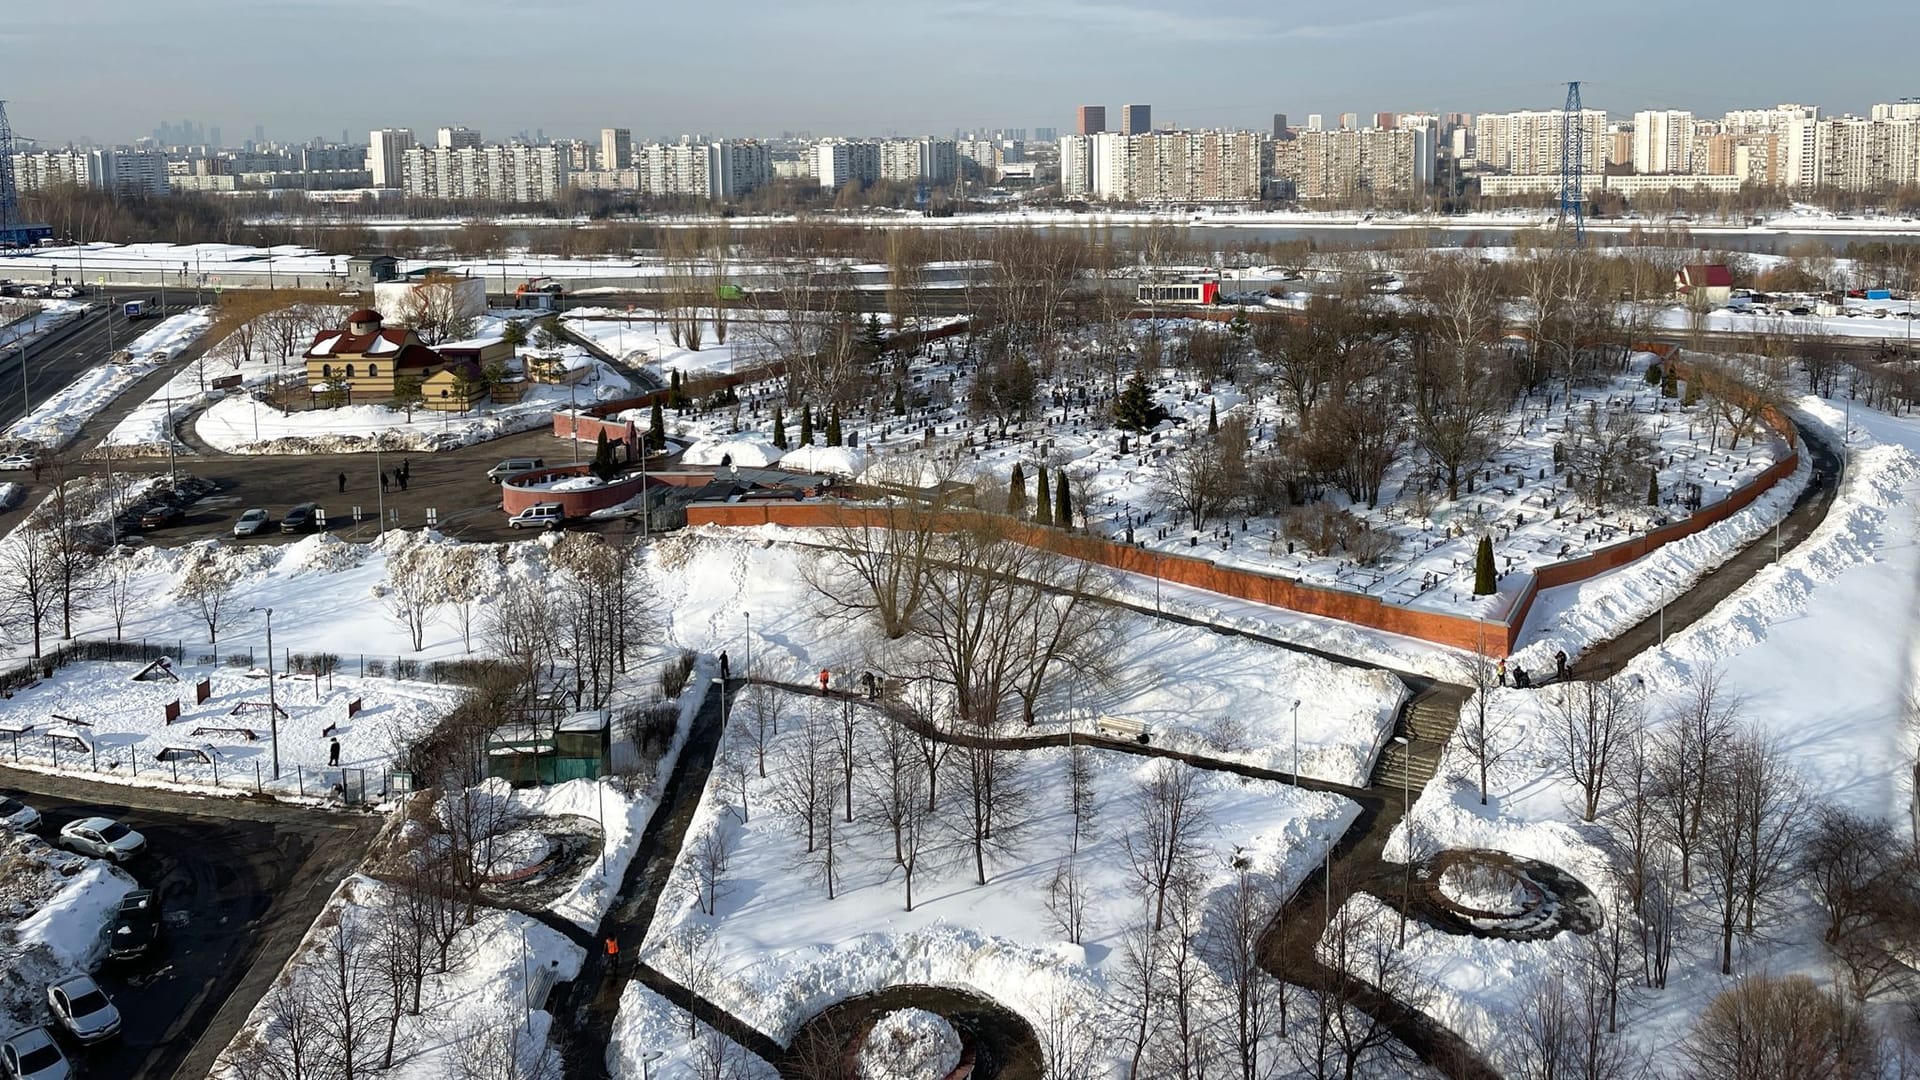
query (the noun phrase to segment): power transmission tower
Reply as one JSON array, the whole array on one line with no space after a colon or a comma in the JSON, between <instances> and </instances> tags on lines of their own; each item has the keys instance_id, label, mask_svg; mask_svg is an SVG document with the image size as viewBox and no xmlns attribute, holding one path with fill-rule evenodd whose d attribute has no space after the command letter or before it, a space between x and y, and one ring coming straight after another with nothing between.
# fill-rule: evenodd
<instances>
[{"instance_id":1,"label":"power transmission tower","mask_svg":"<svg viewBox=\"0 0 1920 1080\"><path fill-rule=\"evenodd\" d=\"M13 166L14 142L5 107L5 101L0 99L0 250L28 247L41 239L51 236L51 227L44 225L29 225L20 221L17 186Z\"/></svg>"},{"instance_id":2,"label":"power transmission tower","mask_svg":"<svg viewBox=\"0 0 1920 1080\"><path fill-rule=\"evenodd\" d=\"M1584 243L1584 191L1583 176L1586 152L1579 80L1567 83L1563 123L1560 206L1560 228L1563 232L1571 227L1574 245L1578 246Z\"/></svg>"}]
</instances>

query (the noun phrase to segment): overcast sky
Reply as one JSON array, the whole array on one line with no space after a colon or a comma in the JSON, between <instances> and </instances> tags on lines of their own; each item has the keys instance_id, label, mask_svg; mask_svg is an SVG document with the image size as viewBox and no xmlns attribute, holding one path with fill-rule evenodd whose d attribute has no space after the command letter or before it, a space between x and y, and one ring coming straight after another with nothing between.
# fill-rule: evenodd
<instances>
[{"instance_id":1,"label":"overcast sky","mask_svg":"<svg viewBox=\"0 0 1920 1080\"><path fill-rule=\"evenodd\" d=\"M1229 0L215 0L13 0L0 27L0 87L17 133L55 144L78 138L124 142L182 117L217 127L235 145L262 124L269 139L338 138L344 128L360 141L373 126L470 125L490 139L542 128L551 137L626 125L640 138L694 132L720 135L942 133L972 127L1071 127L1076 104L1151 103L1155 124L1267 127L1272 113L1407 111L1475 111L1559 106L1567 79L1583 79L1585 102L1620 115L1642 107L1687 107L1702 115L1793 100L1844 113L1920 91L1912 60L1920 35L1920 13L1909 0L1861 0L1831 7L1763 0L1737 5L1626 0L1603 4L1557 0Z\"/></svg>"}]
</instances>

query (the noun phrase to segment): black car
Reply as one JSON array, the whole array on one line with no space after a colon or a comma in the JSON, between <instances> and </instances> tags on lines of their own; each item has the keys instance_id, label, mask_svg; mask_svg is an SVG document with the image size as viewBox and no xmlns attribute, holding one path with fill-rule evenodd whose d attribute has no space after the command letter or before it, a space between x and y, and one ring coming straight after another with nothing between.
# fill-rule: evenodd
<instances>
[{"instance_id":1,"label":"black car","mask_svg":"<svg viewBox=\"0 0 1920 1080\"><path fill-rule=\"evenodd\" d=\"M137 523L140 529L154 529L176 524L184 517L184 511L180 506L169 503L157 503L150 506L140 514Z\"/></svg>"},{"instance_id":2,"label":"black car","mask_svg":"<svg viewBox=\"0 0 1920 1080\"><path fill-rule=\"evenodd\" d=\"M281 532L287 534L310 532L317 527L321 512L317 505L309 502L297 505L289 510L282 518L279 527Z\"/></svg>"},{"instance_id":3,"label":"black car","mask_svg":"<svg viewBox=\"0 0 1920 1080\"><path fill-rule=\"evenodd\" d=\"M120 903L108 936L108 954L111 959L122 960L137 958L149 952L158 940L162 924L159 897L154 891L142 889L128 892Z\"/></svg>"}]
</instances>

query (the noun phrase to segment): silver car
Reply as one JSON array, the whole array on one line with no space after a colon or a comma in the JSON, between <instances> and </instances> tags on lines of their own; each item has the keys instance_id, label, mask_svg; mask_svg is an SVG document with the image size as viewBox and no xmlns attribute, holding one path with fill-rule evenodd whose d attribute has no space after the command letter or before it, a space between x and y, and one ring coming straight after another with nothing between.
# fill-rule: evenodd
<instances>
[{"instance_id":1,"label":"silver car","mask_svg":"<svg viewBox=\"0 0 1920 1080\"><path fill-rule=\"evenodd\" d=\"M82 1044L96 1043L118 1034L121 1028L121 1017L115 1005L91 977L80 974L52 985L47 990L48 1005L57 1023Z\"/></svg>"},{"instance_id":2,"label":"silver car","mask_svg":"<svg viewBox=\"0 0 1920 1080\"><path fill-rule=\"evenodd\" d=\"M60 829L60 842L71 850L122 863L144 851L146 843L142 835L111 819L100 817L90 817L71 822Z\"/></svg>"},{"instance_id":3,"label":"silver car","mask_svg":"<svg viewBox=\"0 0 1920 1080\"><path fill-rule=\"evenodd\" d=\"M266 531L271 523L270 513L264 508L252 508L244 512L236 521L232 530L233 536L237 538L253 536Z\"/></svg>"},{"instance_id":4,"label":"silver car","mask_svg":"<svg viewBox=\"0 0 1920 1080\"><path fill-rule=\"evenodd\" d=\"M73 1074L65 1057L45 1027L35 1027L18 1032L0 1045L0 1068L11 1080L68 1080Z\"/></svg>"},{"instance_id":5,"label":"silver car","mask_svg":"<svg viewBox=\"0 0 1920 1080\"><path fill-rule=\"evenodd\" d=\"M10 797L0 796L0 827L23 831L32 830L40 824L41 817L37 810Z\"/></svg>"}]
</instances>

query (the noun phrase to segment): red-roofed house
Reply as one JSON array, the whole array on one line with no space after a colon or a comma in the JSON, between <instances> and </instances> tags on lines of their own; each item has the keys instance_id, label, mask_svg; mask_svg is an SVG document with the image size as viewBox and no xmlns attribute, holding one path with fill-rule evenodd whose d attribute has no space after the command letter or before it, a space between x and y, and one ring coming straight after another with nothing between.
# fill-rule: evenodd
<instances>
[{"instance_id":1,"label":"red-roofed house","mask_svg":"<svg viewBox=\"0 0 1920 1080\"><path fill-rule=\"evenodd\" d=\"M1733 283L1732 273L1725 264L1697 264L1683 267L1675 275L1675 293L1684 300L1697 301L1712 306L1723 306L1730 300Z\"/></svg>"},{"instance_id":2,"label":"red-roofed house","mask_svg":"<svg viewBox=\"0 0 1920 1080\"><path fill-rule=\"evenodd\" d=\"M348 315L346 328L318 331L304 357L310 392L317 395L344 390L344 404L385 402L394 396L398 380L409 376L424 381L455 363L421 342L414 330L383 327L380 313L366 308ZM471 396L443 404L430 398L425 403L428 408L462 409L471 407L475 399Z\"/></svg>"}]
</instances>

